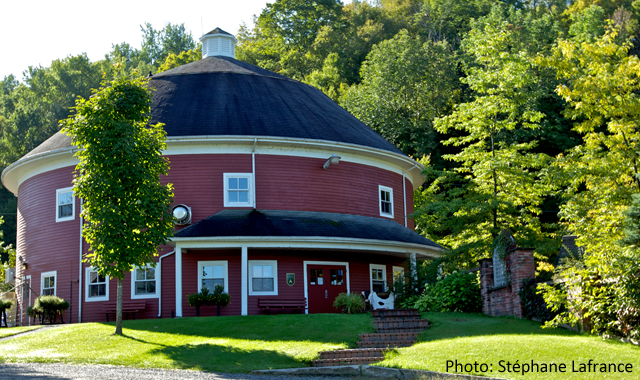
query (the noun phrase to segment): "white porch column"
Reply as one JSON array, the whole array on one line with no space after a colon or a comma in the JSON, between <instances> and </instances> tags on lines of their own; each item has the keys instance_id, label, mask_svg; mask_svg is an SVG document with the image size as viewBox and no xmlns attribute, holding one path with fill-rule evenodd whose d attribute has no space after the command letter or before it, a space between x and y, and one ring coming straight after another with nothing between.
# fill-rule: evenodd
<instances>
[{"instance_id":1,"label":"white porch column","mask_svg":"<svg viewBox=\"0 0 640 380\"><path fill-rule=\"evenodd\" d=\"M180 246L176 244L175 255L175 280L176 292L175 296L176 304L176 317L182 317L182 250Z\"/></svg>"},{"instance_id":2,"label":"white porch column","mask_svg":"<svg viewBox=\"0 0 640 380\"><path fill-rule=\"evenodd\" d=\"M241 249L241 315L248 315L248 247L244 246Z\"/></svg>"}]
</instances>

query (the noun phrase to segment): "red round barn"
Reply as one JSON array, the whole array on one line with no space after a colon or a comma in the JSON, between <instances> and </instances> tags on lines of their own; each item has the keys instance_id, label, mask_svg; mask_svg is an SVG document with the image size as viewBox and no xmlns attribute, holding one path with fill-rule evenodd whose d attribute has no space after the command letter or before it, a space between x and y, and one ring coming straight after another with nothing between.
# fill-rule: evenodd
<instances>
[{"instance_id":1,"label":"red round barn","mask_svg":"<svg viewBox=\"0 0 640 380\"><path fill-rule=\"evenodd\" d=\"M408 261L438 256L441 247L413 231L413 190L422 184L421 165L407 156L315 88L235 59L235 37L217 28L203 36L203 59L153 76L149 84L154 90L151 121L165 123L170 173L163 181L173 183L176 232L169 246L159 248L155 265L135 269L124 279L124 302L140 318L195 316L195 309L189 306L186 295L220 284L231 295L231 303L221 311L225 315L258 314L281 306L302 307L303 313L336 312L331 303L340 292L385 292L404 271ZM17 323L29 324L25 312L39 294L54 294L70 301L71 307L65 316L65 321L105 321L116 298L115 281L102 276L81 260L90 247L81 238L80 200L72 194L72 177L77 162L69 136L58 133L3 171L2 183L18 197L17 263L18 299L22 312ZM201 315L215 314L215 309L202 308Z\"/></svg>"}]
</instances>

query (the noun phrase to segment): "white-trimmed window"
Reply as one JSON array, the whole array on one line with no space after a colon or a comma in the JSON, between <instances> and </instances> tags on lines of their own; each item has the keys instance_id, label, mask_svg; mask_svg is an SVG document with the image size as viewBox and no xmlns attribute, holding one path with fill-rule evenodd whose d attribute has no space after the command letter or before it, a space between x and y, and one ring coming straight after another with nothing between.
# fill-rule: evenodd
<instances>
[{"instance_id":1,"label":"white-trimmed window","mask_svg":"<svg viewBox=\"0 0 640 380\"><path fill-rule=\"evenodd\" d=\"M98 273L97 269L91 268L86 268L85 291L85 302L104 301L109 301L109 276L104 276Z\"/></svg>"},{"instance_id":2,"label":"white-trimmed window","mask_svg":"<svg viewBox=\"0 0 640 380\"><path fill-rule=\"evenodd\" d=\"M372 292L380 293L387 291L386 280L386 266L384 265L370 264L370 288Z\"/></svg>"},{"instance_id":3,"label":"white-trimmed window","mask_svg":"<svg viewBox=\"0 0 640 380\"><path fill-rule=\"evenodd\" d=\"M69 188L60 189L56 190L56 222L71 220L75 219L75 198L73 195L73 190L70 186Z\"/></svg>"},{"instance_id":4,"label":"white-trimmed window","mask_svg":"<svg viewBox=\"0 0 640 380\"><path fill-rule=\"evenodd\" d=\"M216 285L222 285L225 292L229 293L228 280L228 261L198 261L198 293L204 287L208 288L210 292L214 291Z\"/></svg>"},{"instance_id":5,"label":"white-trimmed window","mask_svg":"<svg viewBox=\"0 0 640 380\"><path fill-rule=\"evenodd\" d=\"M253 194L252 173L224 173L224 207L253 207Z\"/></svg>"},{"instance_id":6,"label":"white-trimmed window","mask_svg":"<svg viewBox=\"0 0 640 380\"><path fill-rule=\"evenodd\" d=\"M45 272L41 274L41 295L51 295L56 296L56 287L57 271L51 271L49 272Z\"/></svg>"},{"instance_id":7,"label":"white-trimmed window","mask_svg":"<svg viewBox=\"0 0 640 380\"><path fill-rule=\"evenodd\" d=\"M263 261L265 260L255 261L251 260L248 262L249 270L249 295L278 295L277 272L277 261L271 260Z\"/></svg>"},{"instance_id":8,"label":"white-trimmed window","mask_svg":"<svg viewBox=\"0 0 640 380\"><path fill-rule=\"evenodd\" d=\"M157 298L158 296L156 276L156 268L155 268L149 264L142 267L137 267L132 271L131 292L131 299Z\"/></svg>"},{"instance_id":9,"label":"white-trimmed window","mask_svg":"<svg viewBox=\"0 0 640 380\"><path fill-rule=\"evenodd\" d=\"M385 186L379 185L379 203L380 215L385 217L394 218L393 209L393 189Z\"/></svg>"}]
</instances>

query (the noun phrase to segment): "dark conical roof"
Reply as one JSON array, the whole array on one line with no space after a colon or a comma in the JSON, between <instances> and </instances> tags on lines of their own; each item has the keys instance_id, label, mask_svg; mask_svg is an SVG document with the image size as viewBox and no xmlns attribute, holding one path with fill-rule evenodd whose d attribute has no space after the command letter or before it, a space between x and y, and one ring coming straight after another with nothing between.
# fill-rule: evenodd
<instances>
[{"instance_id":1,"label":"dark conical roof","mask_svg":"<svg viewBox=\"0 0 640 380\"><path fill-rule=\"evenodd\" d=\"M153 90L152 123L164 122L168 137L229 136L271 137L296 138L346 143L375 148L401 154L402 152L329 98L316 88L264 69L232 58L216 56L209 57L154 75L149 82ZM25 157L72 146L70 138L59 132L27 154Z\"/></svg>"},{"instance_id":2,"label":"dark conical roof","mask_svg":"<svg viewBox=\"0 0 640 380\"><path fill-rule=\"evenodd\" d=\"M402 152L334 102L318 89L267 70L227 57L206 58L153 76L149 85L155 89L152 110L152 122L164 122L168 136L241 135L314 139L355 144L400 153Z\"/></svg>"}]
</instances>

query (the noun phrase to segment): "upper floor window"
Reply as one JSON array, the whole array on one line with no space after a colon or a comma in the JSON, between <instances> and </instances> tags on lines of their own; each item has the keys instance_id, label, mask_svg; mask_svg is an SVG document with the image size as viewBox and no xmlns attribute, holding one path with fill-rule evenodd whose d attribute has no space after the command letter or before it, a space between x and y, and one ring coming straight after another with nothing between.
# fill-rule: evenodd
<instances>
[{"instance_id":1,"label":"upper floor window","mask_svg":"<svg viewBox=\"0 0 640 380\"><path fill-rule=\"evenodd\" d=\"M155 268L150 265L147 265L142 267L136 267L132 274L132 292L131 297L132 299L141 298L157 298L156 285L156 275Z\"/></svg>"},{"instance_id":2,"label":"upper floor window","mask_svg":"<svg viewBox=\"0 0 640 380\"><path fill-rule=\"evenodd\" d=\"M85 300L86 302L99 301L109 301L109 277L101 274L94 268L86 268L86 277Z\"/></svg>"},{"instance_id":3,"label":"upper floor window","mask_svg":"<svg viewBox=\"0 0 640 380\"><path fill-rule=\"evenodd\" d=\"M379 199L380 215L383 216L393 218L393 189L388 187L383 186L379 185Z\"/></svg>"},{"instance_id":4,"label":"upper floor window","mask_svg":"<svg viewBox=\"0 0 640 380\"><path fill-rule=\"evenodd\" d=\"M50 272L46 272L41 274L41 295L51 295L56 296L56 283L57 271L52 271Z\"/></svg>"},{"instance_id":5,"label":"upper floor window","mask_svg":"<svg viewBox=\"0 0 640 380\"><path fill-rule=\"evenodd\" d=\"M253 198L252 177L252 173L224 173L224 207L253 207Z\"/></svg>"},{"instance_id":6,"label":"upper floor window","mask_svg":"<svg viewBox=\"0 0 640 380\"><path fill-rule=\"evenodd\" d=\"M59 189L56 192L56 222L71 220L75 219L75 204L72 187L69 188Z\"/></svg>"}]
</instances>

